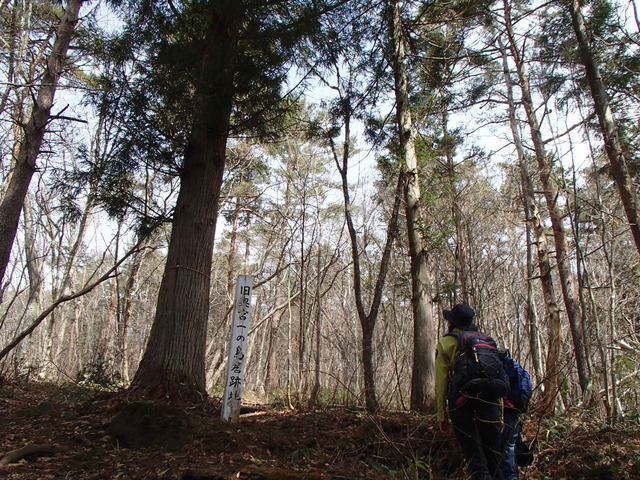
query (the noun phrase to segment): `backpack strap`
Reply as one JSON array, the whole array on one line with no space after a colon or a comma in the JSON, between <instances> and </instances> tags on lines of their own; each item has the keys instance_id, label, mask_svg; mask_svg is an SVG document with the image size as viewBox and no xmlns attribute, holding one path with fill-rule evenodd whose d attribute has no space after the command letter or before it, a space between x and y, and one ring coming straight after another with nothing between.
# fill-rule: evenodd
<instances>
[{"instance_id":1,"label":"backpack strap","mask_svg":"<svg viewBox=\"0 0 640 480\"><path fill-rule=\"evenodd\" d=\"M464 331L452 331L445 334L445 336L450 336L456 338L458 346L456 356L460 356L463 350L463 346L465 341L464 338L465 338Z\"/></svg>"},{"instance_id":2,"label":"backpack strap","mask_svg":"<svg viewBox=\"0 0 640 480\"><path fill-rule=\"evenodd\" d=\"M466 345L467 339L469 336L476 335L482 335L482 332L474 330L464 330L462 331L453 331L449 332L444 336L450 336L455 337L458 341L459 350L457 351L459 355L463 349Z\"/></svg>"}]
</instances>

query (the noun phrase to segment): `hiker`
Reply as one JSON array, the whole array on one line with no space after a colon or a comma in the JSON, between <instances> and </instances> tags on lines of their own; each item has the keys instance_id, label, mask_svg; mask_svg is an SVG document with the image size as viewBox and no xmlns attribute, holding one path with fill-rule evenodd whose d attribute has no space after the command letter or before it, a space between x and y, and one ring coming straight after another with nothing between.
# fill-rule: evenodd
<instances>
[{"instance_id":1,"label":"hiker","mask_svg":"<svg viewBox=\"0 0 640 480\"><path fill-rule=\"evenodd\" d=\"M504 382L504 391L491 395L484 395L476 390L473 395L459 391L456 375L460 375L456 366L458 362L459 344L462 340L462 335L469 337L465 332L475 332L489 343L493 342L493 348L497 351L494 340L479 333L474 321L475 313L471 307L465 304L457 304L450 310L443 310L443 315L448 324L448 333L438 342L435 362L436 378L436 405L440 431L444 433L450 433L452 424L455 435L465 458L468 462L468 470L473 480L502 480L502 475L499 468L501 459L500 443L502 426L501 409L501 399L506 393L506 374ZM502 370L502 361L497 359ZM447 412L451 425L447 420Z\"/></svg>"},{"instance_id":2,"label":"hiker","mask_svg":"<svg viewBox=\"0 0 640 480\"><path fill-rule=\"evenodd\" d=\"M500 449L502 454L500 469L503 476L504 480L517 480L518 476L516 463L515 452L516 442L520 434L520 429L519 412L518 412L505 405L503 414L504 420L504 427L502 432Z\"/></svg>"}]
</instances>

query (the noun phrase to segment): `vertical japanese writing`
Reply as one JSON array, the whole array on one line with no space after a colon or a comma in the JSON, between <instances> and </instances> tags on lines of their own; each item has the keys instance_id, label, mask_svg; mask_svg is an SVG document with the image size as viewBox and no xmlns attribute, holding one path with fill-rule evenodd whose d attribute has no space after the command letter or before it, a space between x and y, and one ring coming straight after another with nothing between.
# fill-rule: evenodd
<instances>
[{"instance_id":1,"label":"vertical japanese writing","mask_svg":"<svg viewBox=\"0 0 640 480\"><path fill-rule=\"evenodd\" d=\"M234 305L234 312L231 332L225 389L222 401L222 419L226 421L237 422L239 417L245 366L252 291L253 285L253 276L238 276Z\"/></svg>"}]
</instances>

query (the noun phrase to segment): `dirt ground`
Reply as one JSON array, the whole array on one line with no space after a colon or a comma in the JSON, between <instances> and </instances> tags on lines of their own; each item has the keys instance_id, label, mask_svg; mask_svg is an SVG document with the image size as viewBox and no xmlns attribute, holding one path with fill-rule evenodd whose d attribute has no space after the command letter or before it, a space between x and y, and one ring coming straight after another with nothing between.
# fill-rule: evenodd
<instances>
[{"instance_id":1,"label":"dirt ground","mask_svg":"<svg viewBox=\"0 0 640 480\"><path fill-rule=\"evenodd\" d=\"M156 424L149 424L151 447L124 446L108 426L129 402L126 392L103 392L71 385L63 386L39 383L4 384L0 389L0 479L131 479L196 480L393 479L464 479L462 459L453 438L438 434L434 417L396 413L371 417L362 412L343 409L327 409L301 412L273 409L242 415L238 424L232 425L221 422L215 400L183 410L184 423L168 424L169 436ZM535 464L521 472L521 479L540 480L640 480L640 430L637 425L613 428L594 425L575 415L543 424L528 422L526 427L529 437L538 439ZM153 444L154 439L173 439L164 445Z\"/></svg>"}]
</instances>

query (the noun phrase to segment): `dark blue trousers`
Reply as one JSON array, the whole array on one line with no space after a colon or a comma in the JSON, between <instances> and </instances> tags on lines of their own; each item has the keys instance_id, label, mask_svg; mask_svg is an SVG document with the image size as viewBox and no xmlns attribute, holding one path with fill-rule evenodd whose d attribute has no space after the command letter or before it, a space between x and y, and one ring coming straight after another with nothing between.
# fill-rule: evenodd
<instances>
[{"instance_id":1,"label":"dark blue trousers","mask_svg":"<svg viewBox=\"0 0 640 480\"><path fill-rule=\"evenodd\" d=\"M518 476L517 468L515 460L515 449L516 439L521 429L519 418L519 412L515 411L511 409L505 408L504 413L504 428L502 433L501 446L502 455L501 470L504 480L517 480Z\"/></svg>"}]
</instances>

